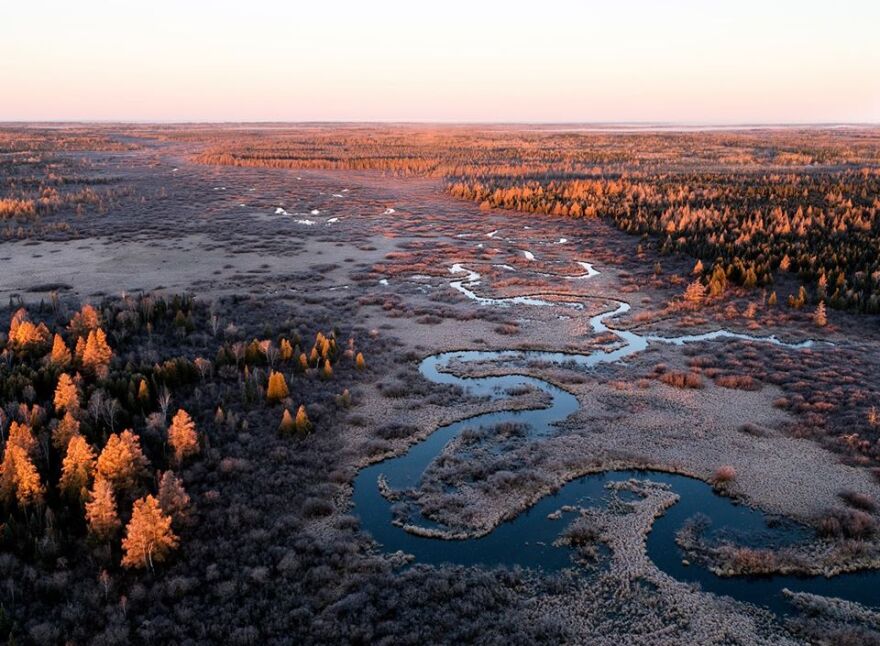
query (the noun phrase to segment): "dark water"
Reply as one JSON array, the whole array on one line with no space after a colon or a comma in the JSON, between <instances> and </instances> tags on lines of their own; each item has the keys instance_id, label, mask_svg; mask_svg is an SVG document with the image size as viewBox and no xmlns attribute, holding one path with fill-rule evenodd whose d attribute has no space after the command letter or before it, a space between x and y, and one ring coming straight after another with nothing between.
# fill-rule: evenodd
<instances>
[{"instance_id":1,"label":"dark water","mask_svg":"<svg viewBox=\"0 0 880 646\"><path fill-rule=\"evenodd\" d=\"M482 538L451 540L423 538L392 524L392 503L382 496L376 483L381 474L394 492L416 488L424 471L449 442L466 429L486 428L506 422L527 426L529 440L537 441L556 431L554 425L576 411L579 405L574 396L541 379L517 374L478 378L461 377L449 371L449 363L529 361L533 360L586 367L617 361L644 349L650 343L680 344L726 338L744 339L794 348L810 347L811 343L786 344L772 337L756 337L724 331L673 338L649 337L605 327L604 320L628 311L629 305L618 302L616 309L591 318L594 331L615 333L623 344L613 351L598 350L588 355L524 351L468 351L445 353L426 357L420 367L421 374L434 383L459 385L472 395L503 399L510 388L530 386L551 396L549 407L530 411L503 411L483 414L441 427L405 454L363 469L354 480L354 513L361 517L362 526L388 552L401 551L414 555L417 562L440 565L446 563L488 567L517 565L553 573L573 566L571 550L551 545L576 514L570 513L555 521L546 516L563 506L604 506L609 496L607 483L634 478L666 483L681 499L654 523L647 541L647 554L660 569L678 580L698 583L705 590L761 605L781 614L791 609L781 594L782 588L844 598L873 606L880 606L880 573L870 572L840 575L832 578L783 576L763 577L718 577L700 565L685 566L674 538L686 521L699 513L710 518L709 538L726 537L744 545L780 545L810 538L810 530L789 523L768 525L769 518L760 511L745 507L715 493L707 483L684 476L653 471L613 471L577 478ZM424 527L433 527L431 522L417 516L411 522Z\"/></svg>"}]
</instances>

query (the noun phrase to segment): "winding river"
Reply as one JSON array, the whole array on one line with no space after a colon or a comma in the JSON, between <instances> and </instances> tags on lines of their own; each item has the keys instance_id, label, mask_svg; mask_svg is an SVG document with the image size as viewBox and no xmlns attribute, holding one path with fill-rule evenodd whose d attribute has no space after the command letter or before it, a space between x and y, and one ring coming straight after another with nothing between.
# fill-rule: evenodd
<instances>
[{"instance_id":1,"label":"winding river","mask_svg":"<svg viewBox=\"0 0 880 646\"><path fill-rule=\"evenodd\" d=\"M483 537L453 540L423 537L392 523L394 502L381 493L380 480L394 493L416 489L425 470L450 441L466 430L511 423L527 427L527 439L535 442L556 432L556 424L578 410L580 404L572 394L540 378L518 374L482 377L459 376L450 369L450 364L528 361L575 365L587 368L618 361L645 350L649 344L682 344L724 339L738 339L781 346L795 350L812 346L813 342L786 343L773 336L754 336L721 329L710 333L672 337L653 336L607 326L607 322L630 311L627 302L606 299L614 308L592 317L589 322L595 334L612 333L620 343L611 349L598 349L588 354L514 350L446 352L429 356L420 362L420 373L432 383L457 385L469 394L503 400L513 388L531 387L549 396L551 404L538 410L511 410L485 413L442 426L403 454L364 468L355 478L353 495L354 513L360 517L363 527L387 552L401 551L413 555L418 563L490 567L516 565L552 573L574 567L571 549L552 544L576 514L568 513L560 520L550 520L547 515L567 505L574 507L604 506L609 498L607 483L635 478L668 484L680 500L656 520L647 540L647 554L659 569L681 581L698 583L705 590L764 606L780 614L792 611L781 590L800 591L843 598L872 606L880 606L880 573L864 572L840 575L832 578L783 576L761 577L718 577L700 564L684 565L674 536L686 521L699 512L711 520L709 537L734 535L741 544L766 545L789 543L811 537L808 529L788 523L771 527L763 512L740 505L715 493L707 483L685 476L656 471L611 471L579 477ZM555 306L583 309L581 302L547 300L547 294L501 298L480 297L474 290L481 282L480 273L456 263L450 270L453 275L465 274L464 279L451 281L450 286L482 306ZM585 273L557 278L582 279L599 274L589 263L579 262ZM410 522L426 528L438 526L418 514Z\"/></svg>"}]
</instances>

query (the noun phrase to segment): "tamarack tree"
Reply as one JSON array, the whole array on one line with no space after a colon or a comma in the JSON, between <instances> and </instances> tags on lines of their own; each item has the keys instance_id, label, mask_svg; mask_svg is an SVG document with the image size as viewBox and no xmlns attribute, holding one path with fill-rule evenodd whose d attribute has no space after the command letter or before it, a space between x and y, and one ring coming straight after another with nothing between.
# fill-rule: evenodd
<instances>
[{"instance_id":1,"label":"tamarack tree","mask_svg":"<svg viewBox=\"0 0 880 646\"><path fill-rule=\"evenodd\" d=\"M97 473L104 479L111 483L115 490L126 492L134 490L140 479L146 475L149 463L141 448L139 438L128 428L120 434L114 434L110 435L97 461Z\"/></svg>"},{"instance_id":2,"label":"tamarack tree","mask_svg":"<svg viewBox=\"0 0 880 646\"><path fill-rule=\"evenodd\" d=\"M312 428L312 424L308 416L305 405L303 404L299 406L297 411L294 425L296 430L300 433L306 433L310 432Z\"/></svg>"},{"instance_id":3,"label":"tamarack tree","mask_svg":"<svg viewBox=\"0 0 880 646\"><path fill-rule=\"evenodd\" d=\"M172 388L177 400L198 402L203 392L220 393L224 406L233 406L227 415L219 405L215 423L232 428L245 425L236 406L259 402L265 365L270 369L267 399L289 403L288 380L302 368L306 376L330 377L340 357L334 334L316 333L315 345L303 352L299 335L293 340L239 342L220 339L215 361L185 356L146 361L138 355L145 333L159 349L158 335L173 333L175 343L192 327L191 302L183 298L173 305L159 297L146 296L105 301L101 308L86 305L67 322L58 320L63 308L53 301L54 323L32 322L24 308L13 314L4 350L6 372L0 375L0 388L5 400L0 407L0 500L5 540L25 559L34 559L44 549L75 550L77 541L101 544L100 558L114 554L125 527L124 566L133 569L151 567L167 558L181 540L174 534L187 527L193 503L186 491L179 466L200 451L201 436L188 412L181 406L169 421L164 443L162 429L170 415ZM283 409L279 432L306 436L312 427L305 404ZM352 343L344 356L363 369L363 355L355 357ZM347 389L336 401L351 405ZM348 360L337 368L342 371L351 366ZM235 377L235 387L222 383ZM281 361L291 364L277 370Z\"/></svg>"},{"instance_id":4,"label":"tamarack tree","mask_svg":"<svg viewBox=\"0 0 880 646\"><path fill-rule=\"evenodd\" d=\"M98 328L89 332L85 343L81 344L82 338L81 336L77 344L77 355L84 369L102 377L107 375L109 364L112 358L112 350L107 342L105 333L102 329Z\"/></svg>"},{"instance_id":5,"label":"tamarack tree","mask_svg":"<svg viewBox=\"0 0 880 646\"><path fill-rule=\"evenodd\" d=\"M82 501L88 497L88 488L96 469L96 459L95 452L82 435L73 435L69 441L64 459L62 463L62 471L59 483L59 488L62 493L70 498Z\"/></svg>"},{"instance_id":6,"label":"tamarack tree","mask_svg":"<svg viewBox=\"0 0 880 646\"><path fill-rule=\"evenodd\" d=\"M42 502L45 490L40 479L39 473L30 455L21 445L8 443L5 451L3 460L0 464L0 496L7 505L17 502L23 509Z\"/></svg>"},{"instance_id":7,"label":"tamarack tree","mask_svg":"<svg viewBox=\"0 0 880 646\"><path fill-rule=\"evenodd\" d=\"M272 371L269 377L266 397L269 403L276 403L286 398L289 394L289 390L284 375L279 372Z\"/></svg>"},{"instance_id":8,"label":"tamarack tree","mask_svg":"<svg viewBox=\"0 0 880 646\"><path fill-rule=\"evenodd\" d=\"M76 419L71 411L67 410L62 418L52 432L52 443L54 447L60 451L66 451L71 438L80 433L80 422Z\"/></svg>"},{"instance_id":9,"label":"tamarack tree","mask_svg":"<svg viewBox=\"0 0 880 646\"><path fill-rule=\"evenodd\" d=\"M289 410L290 409L285 409L283 412L281 421L279 425L279 433L282 435L291 435L296 429L296 424L294 419Z\"/></svg>"},{"instance_id":10,"label":"tamarack tree","mask_svg":"<svg viewBox=\"0 0 880 646\"><path fill-rule=\"evenodd\" d=\"M100 541L110 541L122 525L118 515L116 500L112 484L100 475L95 478L93 486L89 494L89 501L85 506L88 525L90 534Z\"/></svg>"},{"instance_id":11,"label":"tamarack tree","mask_svg":"<svg viewBox=\"0 0 880 646\"><path fill-rule=\"evenodd\" d=\"M73 359L70 351L60 334L54 333L53 342L50 358L50 362L52 366L58 369L64 369L68 367Z\"/></svg>"},{"instance_id":12,"label":"tamarack tree","mask_svg":"<svg viewBox=\"0 0 880 646\"><path fill-rule=\"evenodd\" d=\"M73 411L79 409L79 395L77 386L73 379L68 374L64 373L60 375L54 394L54 405L57 412L60 413L67 411Z\"/></svg>"},{"instance_id":13,"label":"tamarack tree","mask_svg":"<svg viewBox=\"0 0 880 646\"><path fill-rule=\"evenodd\" d=\"M174 459L177 464L181 464L186 458L199 452L199 440L196 428L195 423L187 412L183 409L179 409L173 418L172 423L168 430L168 442L173 451Z\"/></svg>"},{"instance_id":14,"label":"tamarack tree","mask_svg":"<svg viewBox=\"0 0 880 646\"><path fill-rule=\"evenodd\" d=\"M121 564L128 568L154 568L154 564L164 561L179 544L179 539L171 529L172 517L163 512L157 499L150 494L134 502L131 519L126 528L126 534L122 542L122 547L124 552Z\"/></svg>"}]
</instances>

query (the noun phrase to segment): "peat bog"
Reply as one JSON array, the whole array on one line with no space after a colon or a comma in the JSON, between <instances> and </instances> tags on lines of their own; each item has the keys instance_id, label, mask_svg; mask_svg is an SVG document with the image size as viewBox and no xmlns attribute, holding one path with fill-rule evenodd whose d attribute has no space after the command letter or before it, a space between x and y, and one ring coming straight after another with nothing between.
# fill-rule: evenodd
<instances>
[{"instance_id":1,"label":"peat bog","mask_svg":"<svg viewBox=\"0 0 880 646\"><path fill-rule=\"evenodd\" d=\"M870 128L627 133L492 126L347 125L298 127L107 125L0 128L0 504L0 638L17 643L768 643L877 643L880 639L880 366L880 132Z\"/></svg>"}]
</instances>

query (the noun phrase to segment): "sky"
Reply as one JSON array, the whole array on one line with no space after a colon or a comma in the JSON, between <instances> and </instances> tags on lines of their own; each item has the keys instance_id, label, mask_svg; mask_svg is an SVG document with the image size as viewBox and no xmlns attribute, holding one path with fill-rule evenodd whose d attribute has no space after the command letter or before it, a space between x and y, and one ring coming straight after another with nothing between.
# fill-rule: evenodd
<instances>
[{"instance_id":1,"label":"sky","mask_svg":"<svg viewBox=\"0 0 880 646\"><path fill-rule=\"evenodd\" d=\"M711 124L880 122L880 2L841 0L830 2L771 0L706 1L654 0L503 2L340 0L318 2L162 0L144 2L5 0L0 7L0 120L283 121L648 122Z\"/></svg>"}]
</instances>

